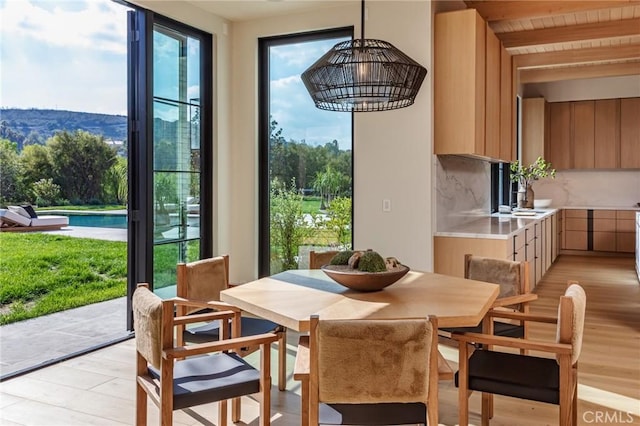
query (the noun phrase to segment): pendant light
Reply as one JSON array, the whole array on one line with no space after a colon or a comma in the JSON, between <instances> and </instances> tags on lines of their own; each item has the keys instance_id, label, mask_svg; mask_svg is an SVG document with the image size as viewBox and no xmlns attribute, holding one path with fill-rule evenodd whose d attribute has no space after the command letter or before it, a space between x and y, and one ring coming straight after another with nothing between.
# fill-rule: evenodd
<instances>
[{"instance_id":1,"label":"pendant light","mask_svg":"<svg viewBox=\"0 0 640 426\"><path fill-rule=\"evenodd\" d=\"M361 38L338 43L306 70L302 73L301 77L317 108L332 111L361 112L382 111L402 108L412 105L423 81L427 73L426 69L387 41L364 38L365 18L365 0L361 2Z\"/></svg>"}]
</instances>

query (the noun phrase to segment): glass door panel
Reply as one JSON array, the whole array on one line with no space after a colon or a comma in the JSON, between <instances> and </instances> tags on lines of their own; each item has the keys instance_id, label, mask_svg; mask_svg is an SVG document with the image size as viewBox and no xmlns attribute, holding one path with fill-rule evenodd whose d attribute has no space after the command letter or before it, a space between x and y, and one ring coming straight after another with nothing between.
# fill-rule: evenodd
<instances>
[{"instance_id":1,"label":"glass door panel","mask_svg":"<svg viewBox=\"0 0 640 426\"><path fill-rule=\"evenodd\" d=\"M200 219L199 199L200 195L200 110L199 94L200 81L199 70L200 42L179 32L156 24L154 28L153 41L153 202L154 217L153 222L154 291L170 296L175 282L176 263L199 259Z\"/></svg>"}]
</instances>

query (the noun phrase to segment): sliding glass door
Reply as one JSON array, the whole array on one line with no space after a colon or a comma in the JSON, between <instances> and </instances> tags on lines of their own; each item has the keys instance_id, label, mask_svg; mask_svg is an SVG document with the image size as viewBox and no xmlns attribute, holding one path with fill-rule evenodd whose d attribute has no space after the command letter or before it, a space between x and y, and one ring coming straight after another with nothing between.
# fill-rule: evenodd
<instances>
[{"instance_id":1,"label":"sliding glass door","mask_svg":"<svg viewBox=\"0 0 640 426\"><path fill-rule=\"evenodd\" d=\"M129 295L138 282L150 282L154 291L164 297L175 296L175 278L176 264L211 256L212 203L211 198L212 155L211 94L212 69L211 62L211 36L148 11L130 12L129 93L130 178Z\"/></svg>"}]
</instances>

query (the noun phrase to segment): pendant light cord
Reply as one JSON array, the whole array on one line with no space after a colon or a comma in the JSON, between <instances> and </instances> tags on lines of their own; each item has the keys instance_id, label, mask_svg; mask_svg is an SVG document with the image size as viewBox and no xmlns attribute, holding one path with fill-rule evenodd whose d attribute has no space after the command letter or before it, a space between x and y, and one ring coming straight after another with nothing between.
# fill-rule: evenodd
<instances>
[{"instance_id":1,"label":"pendant light cord","mask_svg":"<svg viewBox=\"0 0 640 426\"><path fill-rule=\"evenodd\" d=\"M364 47L364 43L365 25L365 0L362 0L361 3L361 47Z\"/></svg>"}]
</instances>

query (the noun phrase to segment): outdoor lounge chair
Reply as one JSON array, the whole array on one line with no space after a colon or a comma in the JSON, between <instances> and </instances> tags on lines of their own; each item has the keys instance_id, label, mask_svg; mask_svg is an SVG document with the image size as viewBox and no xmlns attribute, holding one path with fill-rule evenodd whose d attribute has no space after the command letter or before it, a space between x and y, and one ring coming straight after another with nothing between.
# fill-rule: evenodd
<instances>
[{"instance_id":1,"label":"outdoor lounge chair","mask_svg":"<svg viewBox=\"0 0 640 426\"><path fill-rule=\"evenodd\" d=\"M28 232L33 231L56 230L69 225L69 218L65 216L51 215L37 216L34 211L31 215L22 207L12 206L7 209L0 209L0 232Z\"/></svg>"}]
</instances>

